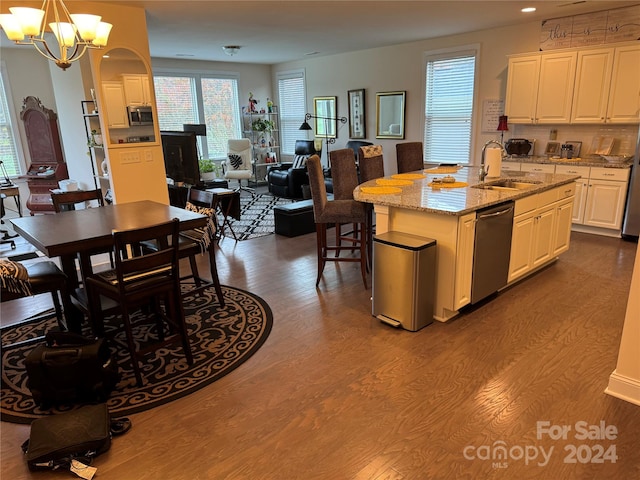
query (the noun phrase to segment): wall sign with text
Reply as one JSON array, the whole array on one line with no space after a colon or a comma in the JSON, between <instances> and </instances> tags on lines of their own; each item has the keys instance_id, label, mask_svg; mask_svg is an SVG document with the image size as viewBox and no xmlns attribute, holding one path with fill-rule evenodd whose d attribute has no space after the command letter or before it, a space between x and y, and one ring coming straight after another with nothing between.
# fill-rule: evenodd
<instances>
[{"instance_id":1,"label":"wall sign with text","mask_svg":"<svg viewBox=\"0 0 640 480\"><path fill-rule=\"evenodd\" d=\"M544 20L541 27L540 51L555 49L589 46L640 40L640 4L633 6L566 17Z\"/></svg>"}]
</instances>

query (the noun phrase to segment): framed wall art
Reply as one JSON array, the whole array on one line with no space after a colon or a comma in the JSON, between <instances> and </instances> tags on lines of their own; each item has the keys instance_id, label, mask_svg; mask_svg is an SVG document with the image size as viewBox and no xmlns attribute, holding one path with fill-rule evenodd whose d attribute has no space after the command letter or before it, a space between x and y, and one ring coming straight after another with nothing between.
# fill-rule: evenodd
<instances>
[{"instance_id":1,"label":"framed wall art","mask_svg":"<svg viewBox=\"0 0 640 480\"><path fill-rule=\"evenodd\" d=\"M348 93L349 121L349 137L353 139L362 139L366 138L366 123L365 100L365 89L357 89L355 90L349 90Z\"/></svg>"}]
</instances>

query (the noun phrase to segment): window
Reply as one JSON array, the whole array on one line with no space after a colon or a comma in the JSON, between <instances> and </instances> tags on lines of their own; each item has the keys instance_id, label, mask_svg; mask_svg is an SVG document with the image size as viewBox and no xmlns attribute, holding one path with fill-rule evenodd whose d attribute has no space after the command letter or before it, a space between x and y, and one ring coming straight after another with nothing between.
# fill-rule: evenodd
<instances>
[{"instance_id":1,"label":"window","mask_svg":"<svg viewBox=\"0 0 640 480\"><path fill-rule=\"evenodd\" d=\"M429 162L469 163L472 134L472 123L476 61L477 51L473 51L451 52L427 57L426 70L425 118L424 141L424 161Z\"/></svg>"},{"instance_id":2,"label":"window","mask_svg":"<svg viewBox=\"0 0 640 480\"><path fill-rule=\"evenodd\" d=\"M306 139L306 132L301 132L299 129L304 120L306 111L305 82L304 71L300 71L284 72L277 75L280 106L280 124L281 146L281 154L288 155L293 155L295 150L295 142L299 139Z\"/></svg>"},{"instance_id":3,"label":"window","mask_svg":"<svg viewBox=\"0 0 640 480\"><path fill-rule=\"evenodd\" d=\"M242 138L241 132L237 84L237 79L216 75L184 74L163 74L154 75L154 83L158 113L159 127L161 131L166 130L183 131L183 124L206 123L207 131L206 142L203 137L198 137L200 154L203 158L220 159L226 158L228 139Z\"/></svg>"},{"instance_id":4,"label":"window","mask_svg":"<svg viewBox=\"0 0 640 480\"><path fill-rule=\"evenodd\" d=\"M19 137L14 116L14 110L11 103L11 98L9 85L4 62L2 62L0 68L0 161L2 161L2 174L7 173L10 177L20 175L24 172L22 167L24 164L21 145L16 141ZM0 180L5 181L4 175Z\"/></svg>"}]
</instances>

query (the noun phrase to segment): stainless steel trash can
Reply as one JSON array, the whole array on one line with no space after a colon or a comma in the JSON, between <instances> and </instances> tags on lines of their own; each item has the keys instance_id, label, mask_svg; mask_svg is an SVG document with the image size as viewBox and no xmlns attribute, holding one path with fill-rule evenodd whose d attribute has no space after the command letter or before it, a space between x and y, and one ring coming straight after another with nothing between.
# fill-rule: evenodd
<instances>
[{"instance_id":1,"label":"stainless steel trash can","mask_svg":"<svg viewBox=\"0 0 640 480\"><path fill-rule=\"evenodd\" d=\"M398 232L392 231L373 237L373 261L372 314L385 323L411 331L416 331L433 322L435 283L436 240Z\"/></svg>"}]
</instances>

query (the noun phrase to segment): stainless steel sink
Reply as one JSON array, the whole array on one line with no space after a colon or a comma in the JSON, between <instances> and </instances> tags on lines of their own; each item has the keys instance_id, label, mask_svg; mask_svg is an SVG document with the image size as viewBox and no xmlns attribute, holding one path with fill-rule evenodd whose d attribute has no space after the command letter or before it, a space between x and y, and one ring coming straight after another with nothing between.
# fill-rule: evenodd
<instances>
[{"instance_id":1,"label":"stainless steel sink","mask_svg":"<svg viewBox=\"0 0 640 480\"><path fill-rule=\"evenodd\" d=\"M524 190L535 187L537 185L542 183L541 181L522 179L500 179L493 181L486 182L479 184L473 185L472 188L493 190L514 191Z\"/></svg>"}]
</instances>

